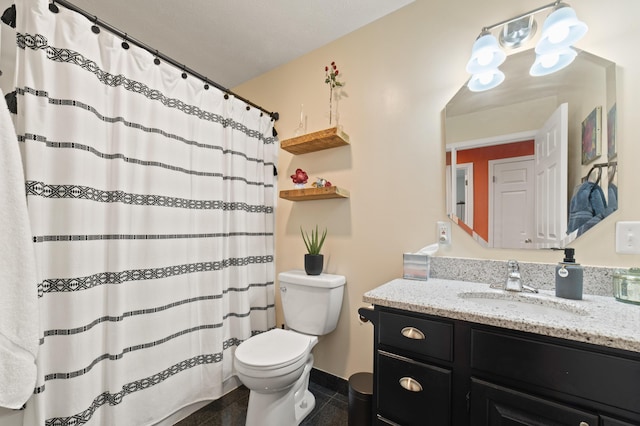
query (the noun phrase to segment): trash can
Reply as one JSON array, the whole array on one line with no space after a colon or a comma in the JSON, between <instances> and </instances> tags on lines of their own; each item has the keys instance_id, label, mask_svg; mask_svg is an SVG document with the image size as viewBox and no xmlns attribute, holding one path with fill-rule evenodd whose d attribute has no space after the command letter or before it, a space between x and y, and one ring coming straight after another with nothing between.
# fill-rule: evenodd
<instances>
[{"instance_id":1,"label":"trash can","mask_svg":"<svg viewBox=\"0 0 640 426\"><path fill-rule=\"evenodd\" d=\"M348 381L349 385L348 398L348 426L370 426L372 423L372 403L373 381L373 374L366 372L360 372L351 375Z\"/></svg>"}]
</instances>

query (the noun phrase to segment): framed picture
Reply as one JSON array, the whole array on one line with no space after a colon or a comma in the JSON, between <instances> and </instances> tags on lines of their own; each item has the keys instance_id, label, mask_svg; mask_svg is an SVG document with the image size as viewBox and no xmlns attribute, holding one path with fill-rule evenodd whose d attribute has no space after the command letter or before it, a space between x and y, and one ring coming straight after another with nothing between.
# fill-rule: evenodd
<instances>
[{"instance_id":1,"label":"framed picture","mask_svg":"<svg viewBox=\"0 0 640 426\"><path fill-rule=\"evenodd\" d=\"M602 107L599 106L594 109L585 119L582 123L582 164L585 165L591 162L601 156L601 123Z\"/></svg>"},{"instance_id":2,"label":"framed picture","mask_svg":"<svg viewBox=\"0 0 640 426\"><path fill-rule=\"evenodd\" d=\"M617 125L617 104L614 104L609 111L607 115L607 148L608 160L614 159L617 155L616 135Z\"/></svg>"}]
</instances>

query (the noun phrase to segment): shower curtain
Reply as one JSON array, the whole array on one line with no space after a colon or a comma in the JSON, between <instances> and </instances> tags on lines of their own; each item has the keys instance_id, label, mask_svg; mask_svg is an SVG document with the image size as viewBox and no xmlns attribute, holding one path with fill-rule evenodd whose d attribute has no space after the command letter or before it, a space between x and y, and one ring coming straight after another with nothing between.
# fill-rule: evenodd
<instances>
[{"instance_id":1,"label":"shower curtain","mask_svg":"<svg viewBox=\"0 0 640 426\"><path fill-rule=\"evenodd\" d=\"M36 254L40 323L37 388L26 406L25 425L151 425L192 402L220 397L224 381L232 377L233 353L239 342L275 326L274 299L274 170L278 149L270 116L215 88L205 89L204 83L165 63L155 64L153 54L133 46L124 50L122 40L104 30L94 33L90 20L61 6L58 14L50 12L47 0L22 0L17 2L17 105L16 129L24 164L28 207ZM205 55L206 46L193 46Z\"/></svg>"}]
</instances>

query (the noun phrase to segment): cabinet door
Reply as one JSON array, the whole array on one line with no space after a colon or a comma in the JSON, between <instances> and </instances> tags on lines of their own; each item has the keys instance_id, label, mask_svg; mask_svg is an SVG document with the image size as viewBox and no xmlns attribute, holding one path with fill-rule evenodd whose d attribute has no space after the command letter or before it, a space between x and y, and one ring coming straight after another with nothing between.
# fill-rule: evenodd
<instances>
[{"instance_id":1,"label":"cabinet door","mask_svg":"<svg viewBox=\"0 0 640 426\"><path fill-rule=\"evenodd\" d=\"M588 401L593 401L636 413L640 410L640 361L636 358L618 356L575 347L555 342L543 341L532 335L474 328L471 339L471 368L479 375L503 378L509 380L517 380L525 384L564 393Z\"/></svg>"},{"instance_id":2,"label":"cabinet door","mask_svg":"<svg viewBox=\"0 0 640 426\"><path fill-rule=\"evenodd\" d=\"M639 424L637 423L632 423L616 419L606 416L601 416L601 426L636 426Z\"/></svg>"},{"instance_id":3,"label":"cabinet door","mask_svg":"<svg viewBox=\"0 0 640 426\"><path fill-rule=\"evenodd\" d=\"M417 425L442 426L450 426L451 371L394 355L383 351L378 351L377 400L378 414L390 421L405 426Z\"/></svg>"},{"instance_id":4,"label":"cabinet door","mask_svg":"<svg viewBox=\"0 0 640 426\"><path fill-rule=\"evenodd\" d=\"M470 402L471 414L471 426L489 425L532 426L598 426L598 418L596 414L583 411L564 405L472 378Z\"/></svg>"}]
</instances>

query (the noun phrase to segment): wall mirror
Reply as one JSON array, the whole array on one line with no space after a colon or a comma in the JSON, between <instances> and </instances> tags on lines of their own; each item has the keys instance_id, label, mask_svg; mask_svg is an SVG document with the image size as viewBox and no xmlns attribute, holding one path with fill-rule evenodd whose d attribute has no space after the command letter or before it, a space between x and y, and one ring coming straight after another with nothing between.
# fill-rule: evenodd
<instances>
[{"instance_id":1,"label":"wall mirror","mask_svg":"<svg viewBox=\"0 0 640 426\"><path fill-rule=\"evenodd\" d=\"M465 84L445 107L446 182L446 204L449 217L484 247L536 249L565 246L595 226L618 207L617 182L616 97L616 64L577 48L578 54L571 66L546 76L533 77L528 74L535 57L534 49L511 54L501 67L507 79L499 86L483 92L471 92Z\"/></svg>"}]
</instances>

